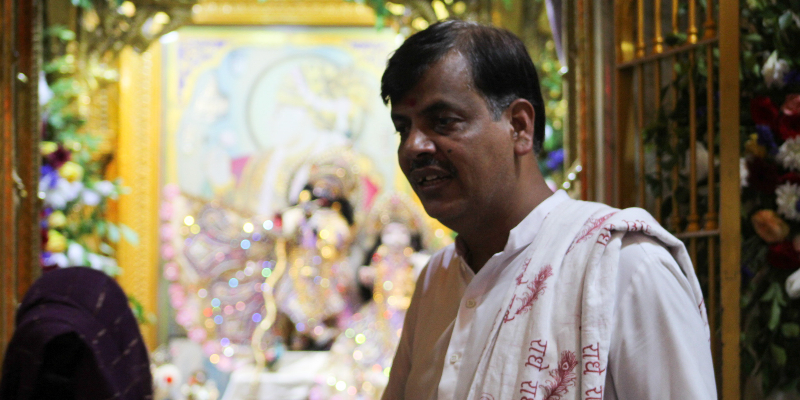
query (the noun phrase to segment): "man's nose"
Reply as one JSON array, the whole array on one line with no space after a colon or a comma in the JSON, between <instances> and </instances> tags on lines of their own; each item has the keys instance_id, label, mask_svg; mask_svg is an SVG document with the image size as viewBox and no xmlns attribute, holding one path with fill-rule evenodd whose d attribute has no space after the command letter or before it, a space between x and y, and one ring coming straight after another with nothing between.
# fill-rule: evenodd
<instances>
[{"instance_id":1,"label":"man's nose","mask_svg":"<svg viewBox=\"0 0 800 400\"><path fill-rule=\"evenodd\" d=\"M425 154L432 154L436 152L436 148L435 144L427 134L422 130L414 126L410 131L402 147L405 156L412 158L415 158L420 155Z\"/></svg>"}]
</instances>

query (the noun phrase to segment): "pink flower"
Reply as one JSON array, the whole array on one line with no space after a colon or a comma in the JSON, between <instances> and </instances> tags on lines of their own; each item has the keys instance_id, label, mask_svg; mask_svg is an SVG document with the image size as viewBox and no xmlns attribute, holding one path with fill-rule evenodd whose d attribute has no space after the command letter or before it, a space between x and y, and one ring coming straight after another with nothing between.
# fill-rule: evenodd
<instances>
[{"instance_id":1,"label":"pink flower","mask_svg":"<svg viewBox=\"0 0 800 400\"><path fill-rule=\"evenodd\" d=\"M800 94L788 94L781 108L781 110L784 114L788 116L792 116L800 114Z\"/></svg>"}]
</instances>

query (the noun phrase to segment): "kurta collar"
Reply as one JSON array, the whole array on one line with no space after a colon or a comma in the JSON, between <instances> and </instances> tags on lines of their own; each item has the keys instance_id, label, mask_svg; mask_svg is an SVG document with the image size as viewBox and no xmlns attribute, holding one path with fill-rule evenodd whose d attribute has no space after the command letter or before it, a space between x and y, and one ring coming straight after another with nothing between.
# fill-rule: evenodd
<instances>
[{"instance_id":1,"label":"kurta collar","mask_svg":"<svg viewBox=\"0 0 800 400\"><path fill-rule=\"evenodd\" d=\"M562 190L558 190L532 210L520 223L509 232L509 237L502 253L509 254L532 243L538 233L545 218L550 212L569 198L566 192ZM459 235L455 242L456 254L466 261L469 250Z\"/></svg>"}]
</instances>

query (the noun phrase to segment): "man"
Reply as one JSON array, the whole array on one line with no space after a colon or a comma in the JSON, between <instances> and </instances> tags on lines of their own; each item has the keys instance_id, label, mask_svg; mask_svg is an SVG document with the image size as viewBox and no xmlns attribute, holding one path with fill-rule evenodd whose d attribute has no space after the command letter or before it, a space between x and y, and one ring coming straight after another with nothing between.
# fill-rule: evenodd
<instances>
[{"instance_id":1,"label":"man","mask_svg":"<svg viewBox=\"0 0 800 400\"><path fill-rule=\"evenodd\" d=\"M409 38L390 58L382 80L382 96L391 106L392 119L400 136L399 164L429 214L459 234L454 245L437 252L419 278L383 399L717 399L705 309L697 280L682 244L662 229L647 213L637 209L619 211L603 205L572 200L562 191L552 193L544 181L535 159L544 137L544 107L534 66L521 41L507 31L462 21L439 22Z\"/></svg>"}]
</instances>

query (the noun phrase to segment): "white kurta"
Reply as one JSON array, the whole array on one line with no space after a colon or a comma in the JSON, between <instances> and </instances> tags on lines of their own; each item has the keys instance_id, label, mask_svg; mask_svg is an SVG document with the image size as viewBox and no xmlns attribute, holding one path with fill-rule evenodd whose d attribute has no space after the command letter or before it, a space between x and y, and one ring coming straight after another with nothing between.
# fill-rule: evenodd
<instances>
[{"instance_id":1,"label":"white kurta","mask_svg":"<svg viewBox=\"0 0 800 400\"><path fill-rule=\"evenodd\" d=\"M515 274L508 267L536 237L544 219L552 210L568 199L566 193L559 191L542 203L511 231L504 250L494 255L476 276L452 245L438 252L421 275L408 312L384 399L462 399L466 397L494 319L508 289L514 282ZM620 259L615 312L612 329L605 399L717 399L709 345L703 320L697 312L685 312L695 308L689 284L685 277L673 275L664 265L677 263L670 254L658 241L641 234L627 234L623 240Z\"/></svg>"}]
</instances>

